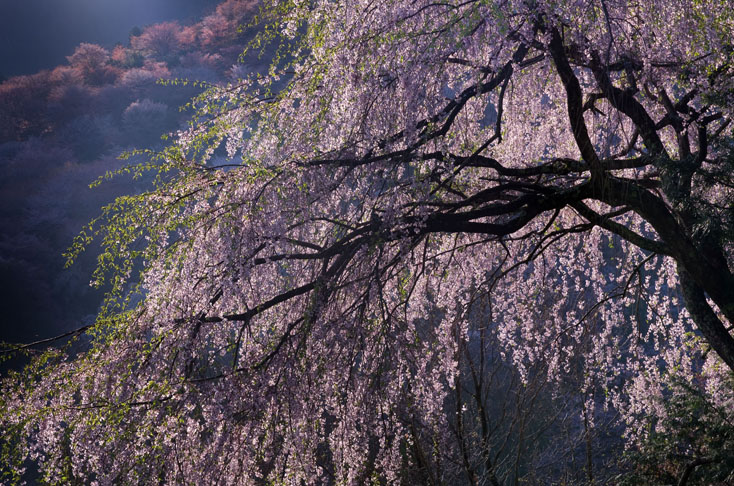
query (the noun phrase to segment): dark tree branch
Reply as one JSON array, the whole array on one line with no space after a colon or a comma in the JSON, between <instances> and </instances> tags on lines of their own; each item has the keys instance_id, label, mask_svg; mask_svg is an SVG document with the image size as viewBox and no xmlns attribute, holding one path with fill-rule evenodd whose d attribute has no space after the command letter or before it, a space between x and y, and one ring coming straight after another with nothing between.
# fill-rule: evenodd
<instances>
[{"instance_id":1,"label":"dark tree branch","mask_svg":"<svg viewBox=\"0 0 734 486\"><path fill-rule=\"evenodd\" d=\"M578 79L570 65L560 33L554 28L549 49L566 92L568 113L570 123L574 138L584 160L590 166L592 177L601 177L603 170L600 162L592 143L583 117L584 109L583 94Z\"/></svg>"},{"instance_id":2,"label":"dark tree branch","mask_svg":"<svg viewBox=\"0 0 734 486\"><path fill-rule=\"evenodd\" d=\"M620 236L627 241L648 251L664 255L670 255L670 251L664 243L659 241L646 238L636 233L625 226L612 220L608 216L599 214L590 209L587 205L582 202L576 202L571 205L579 214L590 222Z\"/></svg>"},{"instance_id":3,"label":"dark tree branch","mask_svg":"<svg viewBox=\"0 0 734 486\"><path fill-rule=\"evenodd\" d=\"M609 76L608 72L601 63L596 54L592 54L591 68L598 85L601 90L614 108L623 113L632 120L641 135L646 146L651 153L655 155L668 155L656 130L655 123L644 108L635 98L632 92L620 89L615 86Z\"/></svg>"},{"instance_id":4,"label":"dark tree branch","mask_svg":"<svg viewBox=\"0 0 734 486\"><path fill-rule=\"evenodd\" d=\"M49 344L63 339L80 335L90 329L94 325L86 325L65 333L52 337L28 343L20 344L1 344L4 346L9 346L11 348L0 351L0 355L12 353L27 349L32 347Z\"/></svg>"}]
</instances>

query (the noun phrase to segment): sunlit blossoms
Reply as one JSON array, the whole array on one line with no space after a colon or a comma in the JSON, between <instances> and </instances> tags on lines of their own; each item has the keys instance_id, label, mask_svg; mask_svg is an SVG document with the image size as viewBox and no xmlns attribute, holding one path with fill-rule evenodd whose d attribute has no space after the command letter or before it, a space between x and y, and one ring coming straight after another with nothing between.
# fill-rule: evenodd
<instances>
[{"instance_id":1,"label":"sunlit blossoms","mask_svg":"<svg viewBox=\"0 0 734 486\"><path fill-rule=\"evenodd\" d=\"M592 482L617 466L594 455L594 430L616 426L632 449L666 423L665 400L685 383L727 413L734 413L729 377L734 366L734 276L732 272L732 64L734 20L725 1L595 1L267 2L259 16L262 31L249 48L279 45L271 71L211 89L192 102L197 111L190 129L177 134L170 147L133 171L157 170L156 186L147 193L118 199L79 239L79 246L98 235L104 247L94 279L111 281L114 290L98 320L72 352L49 355L6 383L0 424L8 431L3 454L17 463L3 471L10 480L29 457L37 461L48 483L139 484L517 484L522 479L552 484L565 474L561 439L584 456L581 479ZM150 31L150 50L174 50L181 41Z\"/></svg>"}]
</instances>

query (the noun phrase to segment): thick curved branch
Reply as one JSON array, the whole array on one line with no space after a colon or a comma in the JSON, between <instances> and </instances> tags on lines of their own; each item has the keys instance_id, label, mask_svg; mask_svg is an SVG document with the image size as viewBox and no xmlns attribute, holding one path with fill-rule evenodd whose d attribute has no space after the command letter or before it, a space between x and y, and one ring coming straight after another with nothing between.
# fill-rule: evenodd
<instances>
[{"instance_id":1,"label":"thick curved branch","mask_svg":"<svg viewBox=\"0 0 734 486\"><path fill-rule=\"evenodd\" d=\"M707 341L727 365L730 369L734 370L734 339L708 303L703 290L694 280L686 269L679 263L678 270L681 281L681 287L688 311Z\"/></svg>"},{"instance_id":2,"label":"thick curved branch","mask_svg":"<svg viewBox=\"0 0 734 486\"><path fill-rule=\"evenodd\" d=\"M52 337L28 343L20 344L1 344L4 346L9 346L10 349L0 350L0 355L5 354L13 353L37 346L44 345L70 337L75 337L82 334L93 327L93 325L85 325L74 330Z\"/></svg>"},{"instance_id":3,"label":"thick curved branch","mask_svg":"<svg viewBox=\"0 0 734 486\"><path fill-rule=\"evenodd\" d=\"M604 215L599 214L590 209L587 205L582 202L571 203L571 205L579 214L590 222L609 231L618 235L629 242L641 248L654 253L670 256L670 249L662 242L643 237L625 226L612 220Z\"/></svg>"},{"instance_id":4,"label":"thick curved branch","mask_svg":"<svg viewBox=\"0 0 734 486\"><path fill-rule=\"evenodd\" d=\"M714 301L729 322L734 322L734 277L723 260L714 253L715 248L710 248L705 245L698 245L690 239L689 232L679 222L660 198L632 181L609 177L594 189L594 197L608 204L616 206L628 205L651 225L656 231L678 263L681 279L684 272L695 285L688 288L696 290L689 293L692 298L698 295L697 286ZM726 346L731 346L729 352L734 360L734 339ZM702 311L701 316L711 322L706 313ZM707 326L706 321L702 324L696 319L698 326ZM726 363L734 369L734 361ZM718 321L722 330L726 327ZM730 342L722 338L719 342Z\"/></svg>"},{"instance_id":5,"label":"thick curved branch","mask_svg":"<svg viewBox=\"0 0 734 486\"><path fill-rule=\"evenodd\" d=\"M598 58L596 54L592 55L591 69L598 85L612 106L630 118L637 128L648 150L653 154L667 154L660 138L656 130L655 123L645 109L635 98L633 93L616 87L610 78L608 72L603 66Z\"/></svg>"},{"instance_id":6,"label":"thick curved branch","mask_svg":"<svg viewBox=\"0 0 734 486\"><path fill-rule=\"evenodd\" d=\"M568 114L574 138L584 160L590 166L592 177L601 175L603 170L600 161L592 143L583 117L584 107L583 94L578 79L574 73L567 58L561 37L558 31L553 29L550 47L551 55L567 94L567 102Z\"/></svg>"},{"instance_id":7,"label":"thick curved branch","mask_svg":"<svg viewBox=\"0 0 734 486\"><path fill-rule=\"evenodd\" d=\"M566 175L570 173L580 173L589 171L590 167L585 162L567 158L556 158L540 165L526 168L510 168L503 166L497 159L479 155L467 157L461 157L450 154L441 156L458 161L468 160L466 167L480 167L493 168L499 175L510 177L530 177L547 174L552 175ZM652 163L652 159L647 156L626 159L614 158L601 160L600 163L602 171L618 170L644 167ZM423 158L437 158L437 153L425 154Z\"/></svg>"}]
</instances>

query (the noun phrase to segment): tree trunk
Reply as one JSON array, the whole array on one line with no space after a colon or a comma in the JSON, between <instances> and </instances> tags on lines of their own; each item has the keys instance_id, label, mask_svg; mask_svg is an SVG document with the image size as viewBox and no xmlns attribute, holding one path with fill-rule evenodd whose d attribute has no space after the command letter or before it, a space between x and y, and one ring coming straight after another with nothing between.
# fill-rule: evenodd
<instances>
[{"instance_id":1,"label":"tree trunk","mask_svg":"<svg viewBox=\"0 0 734 486\"><path fill-rule=\"evenodd\" d=\"M706 300L706 296L702 287L698 285L688 272L679 263L678 268L683 294L687 308L692 318L707 341L732 371L734 371L734 339L714 312Z\"/></svg>"}]
</instances>

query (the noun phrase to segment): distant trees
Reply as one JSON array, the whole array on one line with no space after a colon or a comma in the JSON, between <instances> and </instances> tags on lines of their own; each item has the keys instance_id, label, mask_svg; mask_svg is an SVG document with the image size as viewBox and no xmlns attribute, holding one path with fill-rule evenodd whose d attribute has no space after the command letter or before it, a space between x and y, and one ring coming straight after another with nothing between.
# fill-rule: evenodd
<instances>
[{"instance_id":1,"label":"distant trees","mask_svg":"<svg viewBox=\"0 0 734 486\"><path fill-rule=\"evenodd\" d=\"M40 74L13 77L0 85L0 140L18 140L33 135L40 135L48 125L49 121L46 115L46 100L51 90L52 86L48 78L48 73L38 73Z\"/></svg>"},{"instance_id":2,"label":"distant trees","mask_svg":"<svg viewBox=\"0 0 734 486\"><path fill-rule=\"evenodd\" d=\"M108 83L114 81L116 74L114 70L108 64L110 57L108 51L99 45L87 43L82 43L77 47L72 55L67 57L69 62L72 67L79 70L85 82L91 85L99 85Z\"/></svg>"},{"instance_id":3,"label":"distant trees","mask_svg":"<svg viewBox=\"0 0 734 486\"><path fill-rule=\"evenodd\" d=\"M166 105L162 103L155 102L149 99L142 99L132 103L122 112L122 124L125 130L129 132L131 139L148 144L155 141L160 137L161 129L168 125L167 121L168 109Z\"/></svg>"},{"instance_id":4,"label":"distant trees","mask_svg":"<svg viewBox=\"0 0 734 486\"><path fill-rule=\"evenodd\" d=\"M244 44L234 44L252 34L239 32L239 27L248 22L257 9L254 1L233 0L221 4L212 14L196 24L182 26L175 22L165 22L131 30L129 46L117 45L110 51L96 44L82 42L67 59L68 64L35 75L10 78L0 83L0 140L18 140L51 132L57 116L68 120L76 108L75 103L81 96L93 104L98 89L113 86L132 89L131 93L118 92L118 96L125 97L123 108L137 99L158 98L158 102L165 102L168 97L173 104L184 103L193 93L188 89L184 97L153 88L158 80L173 77L187 78L202 74L207 82L216 82L227 77L226 71L236 62ZM64 106L65 100L69 100L72 105Z\"/></svg>"},{"instance_id":5,"label":"distant trees","mask_svg":"<svg viewBox=\"0 0 734 486\"><path fill-rule=\"evenodd\" d=\"M144 60L144 55L140 52L118 44L113 50L110 57L112 62L125 69L139 68L143 66Z\"/></svg>"},{"instance_id":6,"label":"distant trees","mask_svg":"<svg viewBox=\"0 0 734 486\"><path fill-rule=\"evenodd\" d=\"M109 54L107 50L97 44L81 43L75 50L73 54L67 57L71 66L78 68L84 73L91 73L102 69L109 59Z\"/></svg>"},{"instance_id":7,"label":"distant trees","mask_svg":"<svg viewBox=\"0 0 734 486\"><path fill-rule=\"evenodd\" d=\"M258 3L251 0L227 0L217 6L214 13L204 18L199 25L201 42L204 47L210 49L228 45L237 38L241 37L238 31L256 12Z\"/></svg>"},{"instance_id":8,"label":"distant trees","mask_svg":"<svg viewBox=\"0 0 734 486\"><path fill-rule=\"evenodd\" d=\"M131 46L135 49L145 52L159 59L170 59L177 54L182 45L180 37L181 27L175 22L164 22L147 27L139 36L131 37Z\"/></svg>"}]
</instances>

